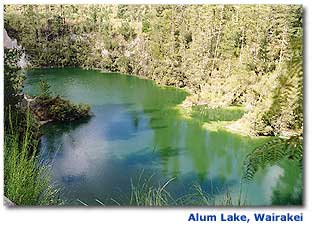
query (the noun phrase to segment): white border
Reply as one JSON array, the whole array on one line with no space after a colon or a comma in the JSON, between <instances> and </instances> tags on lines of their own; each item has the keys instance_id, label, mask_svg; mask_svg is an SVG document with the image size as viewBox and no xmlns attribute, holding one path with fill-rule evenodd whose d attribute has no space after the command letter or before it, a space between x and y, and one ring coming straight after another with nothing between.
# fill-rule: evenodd
<instances>
[{"instance_id":1,"label":"white border","mask_svg":"<svg viewBox=\"0 0 313 229\"><path fill-rule=\"evenodd\" d=\"M0 196L0 218L1 228L43 228L47 229L72 228L144 228L207 228L217 226L237 228L250 228L279 227L290 228L299 227L310 228L313 222L312 201L312 168L313 138L312 118L313 112L312 108L313 90L312 65L313 55L312 44L308 41L312 41L313 9L313 1L308 0L282 1L283 0L271 1L267 0L261 1L238 0L230 1L208 1L202 0L196 1L188 0L172 0L168 1L162 0L155 1L151 0L139 1L111 0L107 1L93 0L88 1L76 0L69 0L65 1L59 0L49 1L19 0L4 0L4 4L70 4L116 4L120 3L145 4L153 4L157 3L170 4L210 4L212 3L219 4L302 4L305 9L305 58L305 135L304 139L305 143L305 206L301 208L246 208L242 209L234 208L160 208L155 209L143 208L93 208L89 209L81 208L34 208L8 209L4 207ZM274 213L296 213L303 212L304 216L304 222L292 223L257 223L253 222L247 223L196 222L187 222L188 215L193 212L197 212L205 214L234 213L243 213L251 215L255 212ZM3 197L3 105L3 33L0 31L1 37L0 44L1 48L0 67L1 74L0 89L0 155L1 153L0 176L1 183L0 194ZM3 3L0 6L0 27L3 28Z\"/></svg>"},{"instance_id":2,"label":"white border","mask_svg":"<svg viewBox=\"0 0 313 229\"><path fill-rule=\"evenodd\" d=\"M269 0L261 0L257 1L247 0L222 0L218 1L214 0L101 0L92 0L88 1L84 0L56 0L52 1L44 0L3 0L4 4L61 4L303 4L310 1L306 0L302 1L300 0L275 0L277 1Z\"/></svg>"}]
</instances>

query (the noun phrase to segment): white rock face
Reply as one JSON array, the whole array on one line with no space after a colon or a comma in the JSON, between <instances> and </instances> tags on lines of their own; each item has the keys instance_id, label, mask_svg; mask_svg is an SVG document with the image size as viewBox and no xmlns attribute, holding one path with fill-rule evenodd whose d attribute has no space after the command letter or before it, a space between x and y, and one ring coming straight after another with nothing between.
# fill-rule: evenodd
<instances>
[{"instance_id":1,"label":"white rock face","mask_svg":"<svg viewBox=\"0 0 313 229\"><path fill-rule=\"evenodd\" d=\"M3 33L3 40L4 48L12 49L13 48L21 49L21 46L18 46L17 41L16 39L12 40L8 35L6 30L4 28ZM18 64L18 66L22 68L26 68L28 64L27 58L25 53L23 53L20 59L17 64Z\"/></svg>"},{"instance_id":2,"label":"white rock face","mask_svg":"<svg viewBox=\"0 0 313 229\"><path fill-rule=\"evenodd\" d=\"M3 33L4 45L5 48L10 48L8 49L17 48L21 48L17 45L17 41L16 39L12 40L8 35L6 30L4 29Z\"/></svg>"}]
</instances>

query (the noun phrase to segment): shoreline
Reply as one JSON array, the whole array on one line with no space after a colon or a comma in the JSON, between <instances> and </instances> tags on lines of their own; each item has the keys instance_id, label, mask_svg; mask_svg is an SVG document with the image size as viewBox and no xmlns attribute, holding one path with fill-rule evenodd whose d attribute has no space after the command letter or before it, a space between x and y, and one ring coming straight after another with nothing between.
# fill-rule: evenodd
<instances>
[{"instance_id":1,"label":"shoreline","mask_svg":"<svg viewBox=\"0 0 313 229\"><path fill-rule=\"evenodd\" d=\"M261 137L271 137L269 136L259 136L251 135L248 130L244 131L244 130L239 128L235 128L234 126L240 119L232 121L214 121L208 122L202 121L202 128L203 128L210 131L216 131L214 132L221 130L227 131L227 132L240 135L244 137L258 138ZM185 119L194 119L191 115L190 113L192 108L192 105L187 107L182 105L181 103L174 108L177 109L180 113L181 117ZM229 109L234 108L230 106L228 107L224 107L222 108Z\"/></svg>"},{"instance_id":2,"label":"shoreline","mask_svg":"<svg viewBox=\"0 0 313 229\"><path fill-rule=\"evenodd\" d=\"M53 69L62 68L60 69L69 68L79 68L83 70L91 70L98 71L102 73L118 74L131 77L136 77L140 79L152 81L155 85L159 87L170 88L183 91L187 93L187 95L182 103L177 105L174 109L179 109L179 111L183 117L188 119L192 119L189 113L191 108L194 106L199 106L208 105L208 102L201 101L197 101L194 97L198 94L192 93L191 89L186 86L182 88L177 87L174 85L165 85L155 80L145 76L139 75L120 72L107 71L107 70L99 68L90 68L70 66L65 67L53 66L48 67L30 67L24 70L41 69L41 68L46 69ZM235 128L230 125L234 124L237 120L235 121L218 121L207 123L209 122L203 122L203 128L212 131L216 131L219 129L223 129L231 133L238 134L242 136L257 137L263 137L261 136L256 136L249 134L248 130L244 131L239 129L240 128ZM40 127L44 125L50 123L55 121L53 120L46 120L42 121L38 120ZM227 109L232 106L227 106L225 107L219 107ZM90 116L94 115L91 112Z\"/></svg>"},{"instance_id":3,"label":"shoreline","mask_svg":"<svg viewBox=\"0 0 313 229\"><path fill-rule=\"evenodd\" d=\"M118 74L131 77L136 77L140 79L152 81L156 86L166 88L171 88L177 90L181 90L187 93L187 95L182 103L175 106L174 109L178 109L181 114L183 118L191 119L194 118L190 116L190 112L193 106L207 106L207 108L215 108L230 109L236 106L209 106L210 103L202 100L197 93L193 93L191 89L186 86L181 88L174 85L166 85L154 79L145 76L121 72L108 71L104 69L98 68L89 68L77 66L70 66L62 67L58 66L42 67L35 67L29 67L23 70L41 69L41 68L45 69L70 68L79 68L83 70L92 70L97 71L101 73L105 73ZM256 135L252 133L250 128L242 128L240 127L242 120L242 116L240 119L231 121L215 121L207 122L203 121L202 127L208 130L213 131L217 131L220 129L227 131L231 133L240 135L244 137L258 138L261 137L273 137L276 135ZM279 136L284 138L290 136L295 135L294 131L283 131L286 133L279 135ZM52 120L44 120L42 121L38 120L40 127L44 125L56 121ZM90 112L90 117L94 115ZM198 98L195 97L198 96Z\"/></svg>"}]
</instances>

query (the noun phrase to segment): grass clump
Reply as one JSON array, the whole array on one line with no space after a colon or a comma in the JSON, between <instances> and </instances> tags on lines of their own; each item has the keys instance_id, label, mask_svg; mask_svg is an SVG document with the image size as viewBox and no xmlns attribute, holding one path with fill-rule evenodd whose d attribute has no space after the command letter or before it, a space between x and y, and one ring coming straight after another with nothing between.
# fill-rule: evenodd
<instances>
[{"instance_id":1,"label":"grass clump","mask_svg":"<svg viewBox=\"0 0 313 229\"><path fill-rule=\"evenodd\" d=\"M226 206L241 206L241 190L238 200L237 204L227 189L221 199L217 200L213 193L208 193L202 189L201 185L197 184L193 184L190 189L190 191L186 194L176 198L173 197L170 192L166 190L167 186L176 178L172 178L168 180L162 185L159 184L157 185L152 184L153 175L143 179L143 172L141 172L138 179L135 184L131 179L131 189L130 206L157 206L161 207L172 206L215 206L219 205Z\"/></svg>"},{"instance_id":2,"label":"grass clump","mask_svg":"<svg viewBox=\"0 0 313 229\"><path fill-rule=\"evenodd\" d=\"M29 112L27 112L27 120L25 129L22 133L22 137L18 127L17 129L14 124L19 122L13 122L10 114L9 117L9 127L5 129L4 144L4 195L17 205L51 205L60 204L61 202L58 197L60 191L54 187L51 183L50 171L48 166L40 165L38 158L36 156L36 151L38 142L34 137L31 130L32 123L31 122L31 116Z\"/></svg>"},{"instance_id":3,"label":"grass clump","mask_svg":"<svg viewBox=\"0 0 313 229\"><path fill-rule=\"evenodd\" d=\"M171 196L169 192L165 189L168 184L176 178L173 178L169 180L162 185L154 186L151 184L151 180L153 176L151 176L142 180L142 174L144 173L140 173L140 175L136 184L135 185L131 179L131 190L130 205L141 206L171 206L175 205L175 201Z\"/></svg>"}]
</instances>

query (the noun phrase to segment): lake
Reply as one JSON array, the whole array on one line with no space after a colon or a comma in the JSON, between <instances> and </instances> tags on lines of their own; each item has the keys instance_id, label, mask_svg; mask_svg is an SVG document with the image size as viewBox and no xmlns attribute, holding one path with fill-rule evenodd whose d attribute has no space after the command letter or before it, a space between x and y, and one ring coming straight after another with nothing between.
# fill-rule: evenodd
<instances>
[{"instance_id":1,"label":"lake","mask_svg":"<svg viewBox=\"0 0 313 229\"><path fill-rule=\"evenodd\" d=\"M84 70L77 68L65 68L61 69L36 69L28 71L24 86L24 91L32 96L38 94L40 80L46 80L51 86L51 90L54 95L59 95L77 103L86 103L90 105L93 116L87 119L64 123L50 123L42 127L43 134L39 150L39 155L40 160L51 165L53 183L61 189L62 193L61 197L67 205L79 205L84 204L100 206L99 202L109 205L129 205L131 185L144 182L157 186L161 186L170 179L175 178L165 187L174 200L195 192L195 187L199 187L209 195L215 205L223 205L226 198L230 196L233 204L237 203L240 194L241 203L248 205L257 205L290 204L302 183L301 172L297 165L291 160L284 160L277 164L259 170L251 182L241 185L241 180L244 160L246 155L258 146L267 141L269 138L251 138L228 132L224 130L212 131L203 128L203 120L196 118L185 119L176 107L183 102L188 93L180 89L158 86L153 81L141 79L137 77L115 73L104 73L93 70Z\"/></svg>"}]
</instances>

